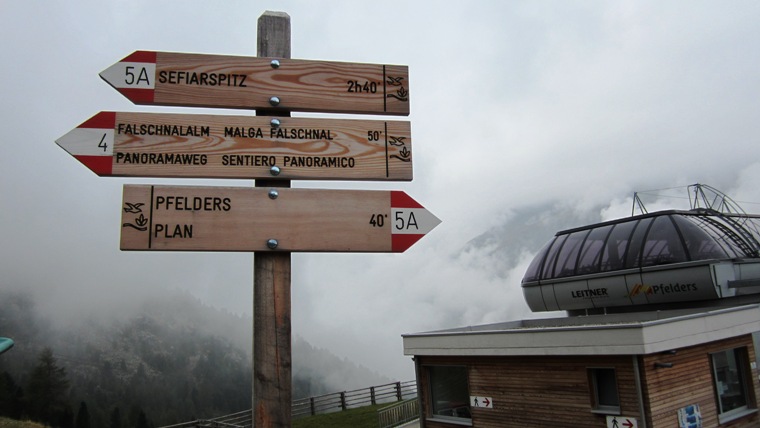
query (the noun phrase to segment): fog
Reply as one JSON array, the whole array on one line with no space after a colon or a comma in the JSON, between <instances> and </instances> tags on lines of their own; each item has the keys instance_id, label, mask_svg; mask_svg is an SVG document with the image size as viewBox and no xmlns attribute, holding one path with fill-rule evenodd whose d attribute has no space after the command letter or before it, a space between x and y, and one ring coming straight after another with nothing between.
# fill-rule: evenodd
<instances>
[{"instance_id":1,"label":"fog","mask_svg":"<svg viewBox=\"0 0 760 428\"><path fill-rule=\"evenodd\" d=\"M385 189L404 190L443 221L437 228L403 254L293 254L292 334L390 378L409 379L414 375L410 358L403 355L401 334L537 316L527 311L519 283L531 258L557 229L630 215L633 192L706 183L727 193L751 212L757 209L760 176L758 104L760 100L760 4L756 2L650 1L633 2L431 1L272 1L188 2L47 1L0 2L1 78L4 153L0 157L0 287L34 290L46 312L61 322L92 312L107 317L129 312L132 302L168 290L183 290L211 306L250 317L253 255L244 253L170 253L118 251L122 184L147 184L252 186L252 181L98 178L53 142L99 111L241 114L223 110L135 106L101 80L97 74L136 49L254 56L257 18L266 10L285 11L292 17L292 58L409 65L414 181L398 183L294 182L292 187ZM672 192L648 194L647 209L689 207Z\"/></svg>"}]
</instances>

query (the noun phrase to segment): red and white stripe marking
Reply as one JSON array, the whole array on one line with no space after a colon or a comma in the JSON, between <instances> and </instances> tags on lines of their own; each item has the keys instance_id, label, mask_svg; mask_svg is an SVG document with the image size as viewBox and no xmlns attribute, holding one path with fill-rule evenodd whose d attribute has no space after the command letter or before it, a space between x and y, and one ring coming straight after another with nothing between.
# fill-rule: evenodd
<instances>
[{"instance_id":1,"label":"red and white stripe marking","mask_svg":"<svg viewBox=\"0 0 760 428\"><path fill-rule=\"evenodd\" d=\"M156 77L156 52L152 51L136 51L130 55L100 73L100 77L116 89L133 102L137 104L152 103L154 99L154 93Z\"/></svg>"},{"instance_id":2,"label":"red and white stripe marking","mask_svg":"<svg viewBox=\"0 0 760 428\"><path fill-rule=\"evenodd\" d=\"M57 144L95 173L101 176L108 176L112 174L113 154L113 147L115 139L115 112L100 112L60 138L56 140Z\"/></svg>"},{"instance_id":3,"label":"red and white stripe marking","mask_svg":"<svg viewBox=\"0 0 760 428\"><path fill-rule=\"evenodd\" d=\"M392 231L392 252L404 252L434 228L442 222L438 218L403 191L391 191L391 216L390 220Z\"/></svg>"}]
</instances>

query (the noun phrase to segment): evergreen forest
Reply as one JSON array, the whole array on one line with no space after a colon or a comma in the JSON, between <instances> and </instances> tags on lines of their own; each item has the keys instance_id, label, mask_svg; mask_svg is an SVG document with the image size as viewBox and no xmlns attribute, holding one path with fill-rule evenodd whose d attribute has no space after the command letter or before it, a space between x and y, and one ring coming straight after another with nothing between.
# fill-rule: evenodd
<instances>
[{"instance_id":1,"label":"evergreen forest","mask_svg":"<svg viewBox=\"0 0 760 428\"><path fill-rule=\"evenodd\" d=\"M109 319L81 317L77 322L62 322L49 319L40 313L31 294L0 290L0 336L13 338L15 346L0 356L0 416L16 419L28 419L54 427L152 428L203 418L211 418L251 408L250 319L209 308L190 295L179 293L168 298L146 302L130 315ZM293 345L293 399L388 382L386 378L296 338ZM335 379L362 379L362 385L336 383Z\"/></svg>"}]
</instances>

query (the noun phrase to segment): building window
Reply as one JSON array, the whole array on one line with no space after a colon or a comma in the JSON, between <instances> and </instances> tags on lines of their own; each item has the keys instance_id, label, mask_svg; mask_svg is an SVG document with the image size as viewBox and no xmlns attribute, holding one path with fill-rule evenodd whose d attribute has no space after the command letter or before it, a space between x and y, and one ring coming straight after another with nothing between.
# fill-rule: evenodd
<instances>
[{"instance_id":1,"label":"building window","mask_svg":"<svg viewBox=\"0 0 760 428\"><path fill-rule=\"evenodd\" d=\"M620 414L620 404L617 385L615 368L592 368L588 370L589 376L590 389L592 394L592 408L594 412L608 414Z\"/></svg>"},{"instance_id":2,"label":"building window","mask_svg":"<svg viewBox=\"0 0 760 428\"><path fill-rule=\"evenodd\" d=\"M456 418L471 419L469 404L469 394L467 368L462 366L428 366L427 370L430 386L430 407L433 418Z\"/></svg>"},{"instance_id":3,"label":"building window","mask_svg":"<svg viewBox=\"0 0 760 428\"><path fill-rule=\"evenodd\" d=\"M749 382L746 365L748 360L746 348L737 348L710 354L719 413L722 422L731 416L743 414L749 407L749 396L747 386Z\"/></svg>"}]
</instances>

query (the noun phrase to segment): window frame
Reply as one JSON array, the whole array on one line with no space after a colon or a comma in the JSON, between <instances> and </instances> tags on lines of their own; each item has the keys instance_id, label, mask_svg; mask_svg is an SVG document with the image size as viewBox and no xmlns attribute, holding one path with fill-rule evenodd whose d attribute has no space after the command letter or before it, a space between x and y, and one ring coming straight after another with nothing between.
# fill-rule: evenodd
<instances>
[{"instance_id":1,"label":"window frame","mask_svg":"<svg viewBox=\"0 0 760 428\"><path fill-rule=\"evenodd\" d=\"M713 390L716 403L716 409L719 421L722 424L739 418L757 411L754 394L753 387L752 373L749 365L749 354L746 346L731 348L709 353L710 367L713 383ZM732 354L736 364L737 378L740 384L741 390L744 400L744 404L728 410L723 410L722 391L719 391L720 382L716 365L716 356L720 354L728 355L728 353Z\"/></svg>"},{"instance_id":2,"label":"window frame","mask_svg":"<svg viewBox=\"0 0 760 428\"><path fill-rule=\"evenodd\" d=\"M432 364L428 365L423 365L427 379L427 389L428 387L426 419L434 421L437 420L465 426L472 426L472 418L470 404L469 400L470 396L469 385L469 371L468 366L459 364ZM434 380L433 371L438 369L448 369L460 369L464 370L464 380L466 388L465 395L465 401L469 417L444 415L435 413L434 401L436 394L434 391Z\"/></svg>"},{"instance_id":3,"label":"window frame","mask_svg":"<svg viewBox=\"0 0 760 428\"><path fill-rule=\"evenodd\" d=\"M609 415L621 415L621 411L619 385L617 378L617 371L615 367L603 366L597 367L588 367L587 370L591 403L591 411L594 413ZM617 405L602 404L600 399L601 393L599 380L599 373L602 371L611 371L613 376L615 396L614 398Z\"/></svg>"}]
</instances>

